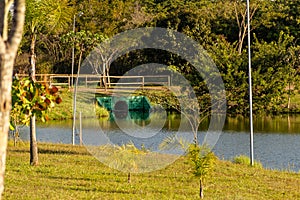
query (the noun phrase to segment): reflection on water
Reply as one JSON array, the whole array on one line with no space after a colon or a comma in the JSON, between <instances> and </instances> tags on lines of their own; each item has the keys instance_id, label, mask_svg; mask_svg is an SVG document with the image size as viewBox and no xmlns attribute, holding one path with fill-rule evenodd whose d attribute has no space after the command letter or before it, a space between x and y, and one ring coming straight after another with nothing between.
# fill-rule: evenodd
<instances>
[{"instance_id":1,"label":"reflection on water","mask_svg":"<svg viewBox=\"0 0 300 200\"><path fill-rule=\"evenodd\" d=\"M127 115L132 120L124 119L105 118L99 119L82 119L84 141L89 144L98 145L109 143L119 144L123 144L129 141L135 142L138 147L145 146L152 150L157 150L159 142L169 135L173 135L179 130L181 136L185 136L190 129L189 123L180 115L173 113L167 114L154 112L147 116L144 113L143 119L139 118L137 113ZM261 161L266 168L289 169L296 171L300 171L300 115L293 115L291 116L267 116L254 119L254 141L255 159ZM227 117L223 132L213 150L222 159L232 159L234 156L242 154L249 155L249 119L240 117ZM43 124L39 124L37 130L37 137L39 141L70 144L72 141L72 120L54 121ZM198 137L202 141L208 126L209 120L207 119L201 124ZM25 140L29 140L29 132L27 127L21 128L21 139Z\"/></svg>"},{"instance_id":2,"label":"reflection on water","mask_svg":"<svg viewBox=\"0 0 300 200\"><path fill-rule=\"evenodd\" d=\"M300 132L300 115L281 115L279 116L268 116L254 117L253 122L254 127L254 131L258 133L292 133L299 134ZM237 116L239 117L227 117L226 122L224 129L225 130L238 131L236 132L244 131L248 131L249 129L249 119L242 116Z\"/></svg>"}]
</instances>

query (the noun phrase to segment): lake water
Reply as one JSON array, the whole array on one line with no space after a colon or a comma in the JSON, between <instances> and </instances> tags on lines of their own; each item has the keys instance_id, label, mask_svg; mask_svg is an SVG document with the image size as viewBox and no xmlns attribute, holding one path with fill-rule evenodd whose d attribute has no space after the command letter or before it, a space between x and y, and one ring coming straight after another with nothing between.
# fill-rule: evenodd
<instances>
[{"instance_id":1,"label":"lake water","mask_svg":"<svg viewBox=\"0 0 300 200\"><path fill-rule=\"evenodd\" d=\"M168 115L155 115L145 120L133 117L134 119L129 120L97 119L84 119L82 123L83 141L85 145L100 145L109 143L120 145L132 141L138 147L143 146L154 151L158 151L160 143L169 136L174 134L185 135L190 131L189 125L185 119L181 119L180 115L172 114ZM292 116L286 116L264 117L254 119L254 154L255 160L259 160L266 168L286 170L290 170L300 172L300 115L294 115ZM248 119L241 117L227 117L223 130L219 136L217 142L212 149L219 158L229 160L238 155L249 155L249 123ZM69 144L72 143L72 120L54 121L44 124L38 124L37 133L37 139L42 142L63 143ZM207 130L208 120L202 123L198 132L198 137L201 143ZM29 131L27 127L20 128L20 138L23 140L29 140ZM76 144L80 140L76 136Z\"/></svg>"}]
</instances>

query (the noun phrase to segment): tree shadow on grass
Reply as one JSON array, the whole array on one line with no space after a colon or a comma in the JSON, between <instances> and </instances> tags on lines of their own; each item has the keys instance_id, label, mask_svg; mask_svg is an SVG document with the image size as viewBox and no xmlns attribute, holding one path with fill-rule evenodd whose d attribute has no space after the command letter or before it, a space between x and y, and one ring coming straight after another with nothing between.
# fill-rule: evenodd
<instances>
[{"instance_id":1,"label":"tree shadow on grass","mask_svg":"<svg viewBox=\"0 0 300 200\"><path fill-rule=\"evenodd\" d=\"M53 149L49 149L39 148L38 152L41 154L57 154L72 155L91 155L90 153L86 151L87 152L83 151L69 150Z\"/></svg>"},{"instance_id":2,"label":"tree shadow on grass","mask_svg":"<svg viewBox=\"0 0 300 200\"><path fill-rule=\"evenodd\" d=\"M87 151L81 150L63 149L51 149L43 147L39 147L38 149L38 153L41 154L53 154L70 155L92 155ZM22 148L9 148L8 150L9 152L20 153L29 153L30 151L29 146L28 149Z\"/></svg>"}]
</instances>

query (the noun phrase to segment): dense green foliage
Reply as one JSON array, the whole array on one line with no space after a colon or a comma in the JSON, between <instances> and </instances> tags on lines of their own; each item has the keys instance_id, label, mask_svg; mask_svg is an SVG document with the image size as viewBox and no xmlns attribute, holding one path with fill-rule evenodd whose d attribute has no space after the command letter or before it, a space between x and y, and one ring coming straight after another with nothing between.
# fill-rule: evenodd
<instances>
[{"instance_id":1,"label":"dense green foliage","mask_svg":"<svg viewBox=\"0 0 300 200\"><path fill-rule=\"evenodd\" d=\"M62 37L72 33L73 23L72 17L76 16L76 33L89 33L96 36L111 37L120 32L137 27L155 26L173 29L183 33L200 43L208 52L216 64L223 78L226 88L228 104L228 111L234 113L246 113L248 109L247 35L246 28L246 1L218 0L214 1L208 0L195 1L191 0L148 0L144 1L124 0L79 0L75 1L64 1L60 4L55 4L53 13L59 13L59 5L68 7L68 16L64 14L60 20L47 18L48 22L41 26L36 26L39 30L37 37L36 51L37 55L37 73L71 73L71 44L62 41ZM250 4L252 48L253 61L252 66L253 75L254 111L258 113L292 112L297 110L289 104L289 99L297 92L300 60L300 42L298 38L300 33L300 0L280 0L276 1L264 0L251 0ZM185 75L191 82L194 87L199 98L207 93L201 78L189 63L175 55L165 52L148 49L132 52L115 60L111 65L110 71L111 75L121 75L129 69L143 63L156 62L169 65L177 71ZM16 71L25 72L21 70L28 65L27 60L30 45L32 29L27 25L25 32L21 49L16 65ZM76 67L81 53L84 58L88 55L92 48L85 48L84 51L76 50ZM59 21L64 28L51 29L53 21ZM28 16L38 7L27 7L27 17L33 20L34 16ZM47 6L46 3L37 6ZM79 16L80 11L84 14Z\"/></svg>"}]
</instances>

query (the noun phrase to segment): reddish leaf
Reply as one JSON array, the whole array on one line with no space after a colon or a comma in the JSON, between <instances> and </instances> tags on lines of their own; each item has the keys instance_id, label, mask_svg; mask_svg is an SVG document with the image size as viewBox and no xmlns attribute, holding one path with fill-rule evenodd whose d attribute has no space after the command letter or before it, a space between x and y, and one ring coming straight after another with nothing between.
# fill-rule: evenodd
<instances>
[{"instance_id":1,"label":"reddish leaf","mask_svg":"<svg viewBox=\"0 0 300 200\"><path fill-rule=\"evenodd\" d=\"M51 102L47 97L44 102L49 105Z\"/></svg>"},{"instance_id":2,"label":"reddish leaf","mask_svg":"<svg viewBox=\"0 0 300 200\"><path fill-rule=\"evenodd\" d=\"M56 94L54 93L58 92L58 88L54 86L52 86L51 89L51 94Z\"/></svg>"},{"instance_id":3,"label":"reddish leaf","mask_svg":"<svg viewBox=\"0 0 300 200\"><path fill-rule=\"evenodd\" d=\"M55 101L56 101L57 104L60 104L62 101L63 100L59 97L57 97Z\"/></svg>"}]
</instances>

